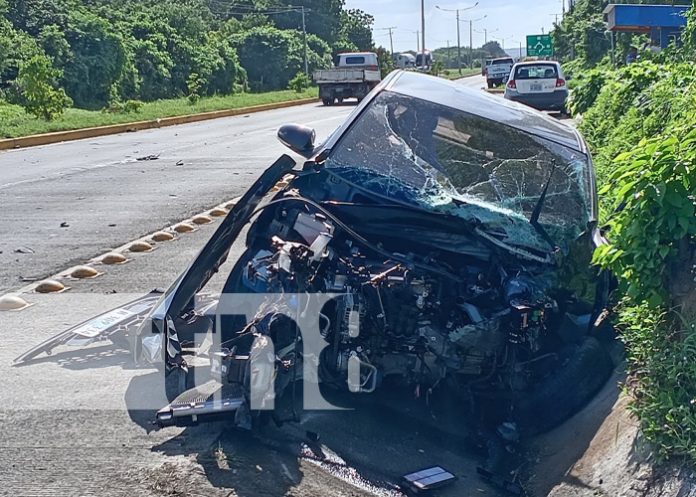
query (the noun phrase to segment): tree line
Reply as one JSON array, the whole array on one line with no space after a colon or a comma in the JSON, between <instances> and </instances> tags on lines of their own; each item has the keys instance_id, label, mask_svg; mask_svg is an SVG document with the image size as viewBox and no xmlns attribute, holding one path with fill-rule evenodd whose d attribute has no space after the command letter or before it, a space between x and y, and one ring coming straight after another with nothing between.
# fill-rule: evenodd
<instances>
[{"instance_id":1,"label":"tree line","mask_svg":"<svg viewBox=\"0 0 696 497\"><path fill-rule=\"evenodd\" d=\"M43 101L45 109L36 113L48 118L66 104L88 109L98 109L130 101L148 101L185 96L223 95L244 91L268 91L288 88L288 82L305 68L305 45L309 70L330 65L332 56L341 51L373 49L372 30L373 18L362 11L345 9L344 0L304 0L306 36L302 30L302 12L289 0L0 0L0 101L23 104L29 110L33 101Z\"/></svg>"}]
</instances>

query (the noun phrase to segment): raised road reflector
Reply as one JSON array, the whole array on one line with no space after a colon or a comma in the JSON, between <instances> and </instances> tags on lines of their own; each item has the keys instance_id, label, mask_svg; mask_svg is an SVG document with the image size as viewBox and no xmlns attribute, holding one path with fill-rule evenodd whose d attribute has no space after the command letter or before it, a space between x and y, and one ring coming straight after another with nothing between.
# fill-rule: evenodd
<instances>
[{"instance_id":1,"label":"raised road reflector","mask_svg":"<svg viewBox=\"0 0 696 497\"><path fill-rule=\"evenodd\" d=\"M70 276L77 279L85 279L97 277L100 273L95 269L89 266L78 266L71 271Z\"/></svg>"},{"instance_id":2,"label":"raised road reflector","mask_svg":"<svg viewBox=\"0 0 696 497\"><path fill-rule=\"evenodd\" d=\"M192 222L195 224L200 225L208 224L212 222L212 220L210 217L203 215L199 215L192 218Z\"/></svg>"},{"instance_id":3,"label":"raised road reflector","mask_svg":"<svg viewBox=\"0 0 696 497\"><path fill-rule=\"evenodd\" d=\"M123 255L119 253L115 252L111 252L104 255L99 261L103 264L110 265L121 264L126 263L128 259Z\"/></svg>"},{"instance_id":4,"label":"raised road reflector","mask_svg":"<svg viewBox=\"0 0 696 497\"><path fill-rule=\"evenodd\" d=\"M0 296L0 311L15 311L24 309L30 305L27 301L17 295L11 294Z\"/></svg>"},{"instance_id":5,"label":"raised road reflector","mask_svg":"<svg viewBox=\"0 0 696 497\"><path fill-rule=\"evenodd\" d=\"M174 231L178 233L189 233L195 231L195 227L190 224L186 223L180 223L173 227Z\"/></svg>"},{"instance_id":6,"label":"raised road reflector","mask_svg":"<svg viewBox=\"0 0 696 497\"><path fill-rule=\"evenodd\" d=\"M35 292L40 293L59 293L67 289L62 283L56 280L51 279L47 279L39 283L35 288Z\"/></svg>"},{"instance_id":7,"label":"raised road reflector","mask_svg":"<svg viewBox=\"0 0 696 497\"><path fill-rule=\"evenodd\" d=\"M221 217L225 216L229 213L226 209L218 207L213 209L209 212L210 216L217 217Z\"/></svg>"},{"instance_id":8,"label":"raised road reflector","mask_svg":"<svg viewBox=\"0 0 696 497\"><path fill-rule=\"evenodd\" d=\"M169 232L164 231L161 231L154 233L151 237L152 240L156 242L161 242L170 241L174 239L175 238L173 234Z\"/></svg>"},{"instance_id":9,"label":"raised road reflector","mask_svg":"<svg viewBox=\"0 0 696 497\"><path fill-rule=\"evenodd\" d=\"M153 246L150 244L144 241L136 241L129 245L128 249L129 251L138 253L141 252L147 252L152 250Z\"/></svg>"}]
</instances>

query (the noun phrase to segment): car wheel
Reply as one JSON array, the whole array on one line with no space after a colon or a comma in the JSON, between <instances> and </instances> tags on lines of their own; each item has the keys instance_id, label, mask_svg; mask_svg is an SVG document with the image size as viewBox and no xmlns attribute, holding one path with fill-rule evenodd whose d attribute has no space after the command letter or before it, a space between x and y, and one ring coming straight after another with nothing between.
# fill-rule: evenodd
<instances>
[{"instance_id":1,"label":"car wheel","mask_svg":"<svg viewBox=\"0 0 696 497\"><path fill-rule=\"evenodd\" d=\"M165 392L168 402L172 402L180 395L187 390L194 387L193 372L192 368L175 367L165 371Z\"/></svg>"},{"instance_id":2,"label":"car wheel","mask_svg":"<svg viewBox=\"0 0 696 497\"><path fill-rule=\"evenodd\" d=\"M323 97L322 102L324 106L329 106L330 104L330 100L326 98L324 98Z\"/></svg>"},{"instance_id":3,"label":"car wheel","mask_svg":"<svg viewBox=\"0 0 696 497\"><path fill-rule=\"evenodd\" d=\"M494 86L492 81L488 80L487 81L487 87L490 89L494 87L492 86Z\"/></svg>"},{"instance_id":4,"label":"car wheel","mask_svg":"<svg viewBox=\"0 0 696 497\"><path fill-rule=\"evenodd\" d=\"M517 401L515 407L515 418L523 432L528 436L547 431L560 424L581 409L601 388L610 376L613 369L613 364L607 350L594 338L590 337L569 352L566 363L540 383L533 391Z\"/></svg>"},{"instance_id":5,"label":"car wheel","mask_svg":"<svg viewBox=\"0 0 696 497\"><path fill-rule=\"evenodd\" d=\"M338 105L344 104L343 103L343 98L338 98L337 101Z\"/></svg>"}]
</instances>

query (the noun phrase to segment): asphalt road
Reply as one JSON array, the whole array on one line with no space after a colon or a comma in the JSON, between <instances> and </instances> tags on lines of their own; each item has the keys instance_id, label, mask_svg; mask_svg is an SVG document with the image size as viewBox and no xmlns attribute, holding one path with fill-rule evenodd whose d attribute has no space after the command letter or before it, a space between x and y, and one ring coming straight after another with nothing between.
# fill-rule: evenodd
<instances>
[{"instance_id":1,"label":"asphalt road","mask_svg":"<svg viewBox=\"0 0 696 497\"><path fill-rule=\"evenodd\" d=\"M0 294L23 285L23 279L44 278L74 263L91 258L130 240L149 233L242 194L261 172L286 150L275 138L277 127L288 122L300 122L314 127L319 137L325 137L338 126L354 107L348 105L326 108L316 104L159 129L17 150L0 153L0 202L3 212L0 222ZM136 160L153 155L157 160Z\"/></svg>"},{"instance_id":2,"label":"asphalt road","mask_svg":"<svg viewBox=\"0 0 696 497\"><path fill-rule=\"evenodd\" d=\"M62 348L23 367L12 367L12 359L54 334L155 288L168 286L207 240L219 221L170 242L159 243L151 253L129 255L130 263L97 268L105 273L94 280L64 280L71 290L57 295L24 294L33 305L24 311L0 313L0 332L4 338L0 353L0 396L0 467L10 469L0 472L0 495L198 496L399 496L388 485L405 473L438 464L460 476L456 484L437 495L443 496L504 495L476 478L476 467L483 463L481 455L468 451L458 439L419 422L408 410L376 405L340 413L312 413L299 425L289 425L254 438L219 424L183 429L154 429L154 409L164 404L161 373L152 368L135 367L129 353L108 343L96 343L85 349ZM328 107L309 105L248 116L0 153L0 201L4 215L0 222L0 293L24 285L20 277L44 277L241 194L266 166L285 150L274 138L276 128L289 120L312 125L323 138L341 123L354 106ZM302 455L305 430L318 431L327 460L323 463ZM463 79L460 83L480 89L483 77ZM159 159L139 162L137 158L155 154ZM20 248L32 249L30 253L15 253Z\"/></svg>"}]
</instances>

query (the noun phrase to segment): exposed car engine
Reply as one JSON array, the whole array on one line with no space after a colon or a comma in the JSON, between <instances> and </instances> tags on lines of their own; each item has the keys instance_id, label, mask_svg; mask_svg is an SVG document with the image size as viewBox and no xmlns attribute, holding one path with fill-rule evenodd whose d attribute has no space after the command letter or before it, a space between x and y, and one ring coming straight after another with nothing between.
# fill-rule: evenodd
<instances>
[{"instance_id":1,"label":"exposed car engine","mask_svg":"<svg viewBox=\"0 0 696 497\"><path fill-rule=\"evenodd\" d=\"M280 209L266 231L272 244L257 251L243 270L243 287L258 293L327 293L339 295L321 312L321 332L328 345L321 354L320 377L322 382L345 386L353 392L374 392L386 377L395 378L418 389L434 387L448 377L461 386L489 380L503 388L525 388L527 371L519 365L532 362L543 353L549 342L548 320L558 310L555 302L548 297L534 278L521 272L511 275L504 267L480 264L459 256L460 267L428 267L423 257L410 253L411 263L389 259L360 243L321 213Z\"/></svg>"}]
</instances>

